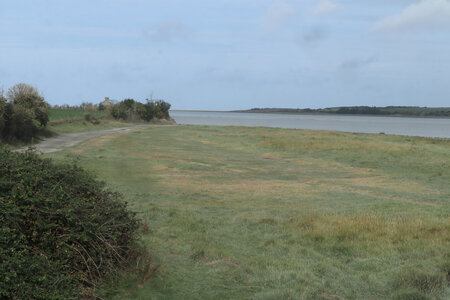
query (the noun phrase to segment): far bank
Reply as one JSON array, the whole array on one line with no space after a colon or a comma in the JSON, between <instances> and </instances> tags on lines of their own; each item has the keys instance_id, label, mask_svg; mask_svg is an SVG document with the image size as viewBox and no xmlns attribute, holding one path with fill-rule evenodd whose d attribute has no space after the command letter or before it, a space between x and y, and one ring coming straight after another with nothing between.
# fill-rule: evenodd
<instances>
[{"instance_id":1,"label":"far bank","mask_svg":"<svg viewBox=\"0 0 450 300\"><path fill-rule=\"evenodd\" d=\"M450 138L450 118L439 118L395 117L379 116L375 117L371 116L345 115L293 114L267 113L228 112L222 111L201 111L171 110L170 114L177 124L192 125L246 126L257 127L265 127L295 129L330 130L346 132L369 133L380 133L400 135L429 137Z\"/></svg>"}]
</instances>

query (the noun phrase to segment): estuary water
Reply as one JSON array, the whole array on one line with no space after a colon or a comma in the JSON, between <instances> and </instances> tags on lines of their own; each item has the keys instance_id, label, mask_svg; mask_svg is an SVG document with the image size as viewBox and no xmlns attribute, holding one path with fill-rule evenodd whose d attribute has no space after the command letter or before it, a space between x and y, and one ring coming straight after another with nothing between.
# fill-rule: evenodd
<instances>
[{"instance_id":1,"label":"estuary water","mask_svg":"<svg viewBox=\"0 0 450 300\"><path fill-rule=\"evenodd\" d=\"M195 125L247 126L261 126L279 128L308 129L317 130L330 130L350 132L373 133L381 133L414 136L450 138L450 118L418 118L398 117L364 116L332 115L283 114L249 113L222 112L200 111L193 111L171 110L170 113L178 124Z\"/></svg>"}]
</instances>

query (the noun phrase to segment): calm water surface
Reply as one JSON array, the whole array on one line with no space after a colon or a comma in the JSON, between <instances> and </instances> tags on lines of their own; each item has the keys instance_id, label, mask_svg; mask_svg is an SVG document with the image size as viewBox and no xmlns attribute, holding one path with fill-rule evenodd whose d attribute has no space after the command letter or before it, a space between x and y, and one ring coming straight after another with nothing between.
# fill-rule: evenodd
<instances>
[{"instance_id":1,"label":"calm water surface","mask_svg":"<svg viewBox=\"0 0 450 300\"><path fill-rule=\"evenodd\" d=\"M178 124L201 125L249 126L261 126L281 128L309 129L318 130L331 130L352 132L375 133L383 132L389 134L431 137L450 138L450 118L445 119L431 118L378 117L374 116L351 116L329 115L308 115L286 114L241 113L225 112L183 111L171 110L170 114Z\"/></svg>"}]
</instances>

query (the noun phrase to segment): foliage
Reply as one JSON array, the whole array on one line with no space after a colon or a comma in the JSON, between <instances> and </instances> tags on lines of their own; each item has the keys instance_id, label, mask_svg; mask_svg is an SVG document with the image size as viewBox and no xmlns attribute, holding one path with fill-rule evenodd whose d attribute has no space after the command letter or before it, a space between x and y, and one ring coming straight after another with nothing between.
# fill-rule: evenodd
<instances>
[{"instance_id":1,"label":"foliage","mask_svg":"<svg viewBox=\"0 0 450 300\"><path fill-rule=\"evenodd\" d=\"M6 124L6 114L7 116L6 110L7 106L6 99L3 94L3 90L1 91L0 92L0 139L1 137Z\"/></svg>"},{"instance_id":2,"label":"foliage","mask_svg":"<svg viewBox=\"0 0 450 300\"><path fill-rule=\"evenodd\" d=\"M110 111L112 116L116 119L131 121L139 120L140 119L148 122L154 119L170 119L169 110L171 106L170 104L162 100L152 101L147 99L147 103L143 104L132 99L126 99L116 104L111 106Z\"/></svg>"},{"instance_id":3,"label":"foliage","mask_svg":"<svg viewBox=\"0 0 450 300\"><path fill-rule=\"evenodd\" d=\"M2 94L0 97L0 138L7 140L16 139L25 141L29 140L37 134L39 130L46 126L49 120L48 111L49 106L44 99L39 93L37 89L29 85L23 83L19 83L8 90L6 99Z\"/></svg>"},{"instance_id":4,"label":"foliage","mask_svg":"<svg viewBox=\"0 0 450 300\"><path fill-rule=\"evenodd\" d=\"M338 109L337 109L336 113L339 114L367 114L371 115L382 114L381 110L375 107L362 106L360 107L342 107Z\"/></svg>"},{"instance_id":5,"label":"foliage","mask_svg":"<svg viewBox=\"0 0 450 300\"><path fill-rule=\"evenodd\" d=\"M89 114L91 119L96 119L101 118L107 115L107 113L103 111L97 110L92 111L88 111L81 109L76 109L56 108L49 108L49 114L50 120L49 125L53 125L52 124L66 121L70 123L72 121L79 121L85 119L85 116Z\"/></svg>"},{"instance_id":6,"label":"foliage","mask_svg":"<svg viewBox=\"0 0 450 300\"><path fill-rule=\"evenodd\" d=\"M127 209L119 194L106 190L104 184L75 164L56 164L48 159L42 159L30 152L24 154L14 153L4 149L0 149L0 235L0 272L2 276L0 283L0 299L66 299L79 297L81 292L87 288L97 285L103 277L114 272L127 258L135 241L138 222L134 214Z\"/></svg>"},{"instance_id":7,"label":"foliage","mask_svg":"<svg viewBox=\"0 0 450 300\"><path fill-rule=\"evenodd\" d=\"M431 107L433 108L426 107L404 106L371 107L367 106L352 106L348 107L335 107L315 109L305 108L306 109L275 108L254 108L247 110L238 112L267 113L288 113L321 114L347 114L376 115L407 116L430 117L450 117L450 107Z\"/></svg>"},{"instance_id":8,"label":"foliage","mask_svg":"<svg viewBox=\"0 0 450 300\"><path fill-rule=\"evenodd\" d=\"M19 83L10 88L7 93L8 99L14 106L19 107L26 109L31 118L36 120L40 126L46 126L48 121L48 115L47 111L49 106L45 101L43 97L39 94L38 90L34 87L24 83Z\"/></svg>"}]
</instances>

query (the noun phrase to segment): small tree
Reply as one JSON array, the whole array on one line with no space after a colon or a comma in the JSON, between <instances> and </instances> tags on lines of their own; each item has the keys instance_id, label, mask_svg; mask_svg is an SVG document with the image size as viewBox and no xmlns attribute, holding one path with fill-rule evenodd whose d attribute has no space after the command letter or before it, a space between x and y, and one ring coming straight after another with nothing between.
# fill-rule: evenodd
<instances>
[{"instance_id":1,"label":"small tree","mask_svg":"<svg viewBox=\"0 0 450 300\"><path fill-rule=\"evenodd\" d=\"M156 114L156 107L154 102L152 101L147 100L147 103L144 105L140 115L141 119L148 122L154 118Z\"/></svg>"},{"instance_id":2,"label":"small tree","mask_svg":"<svg viewBox=\"0 0 450 300\"><path fill-rule=\"evenodd\" d=\"M23 83L19 83L10 88L7 93L7 98L4 97L2 91L0 98L0 132L2 138L10 139L13 138L23 140L28 140L35 136L39 130L41 128L46 126L49 120L48 113L48 105L35 87Z\"/></svg>"},{"instance_id":3,"label":"small tree","mask_svg":"<svg viewBox=\"0 0 450 300\"><path fill-rule=\"evenodd\" d=\"M112 116L116 119L120 119L132 121L138 119L140 119L148 122L155 118L158 119L170 119L169 110L171 106L170 104L162 100L154 101L147 99L147 103L143 104L132 99L126 99L121 102L112 106L110 110Z\"/></svg>"},{"instance_id":4,"label":"small tree","mask_svg":"<svg viewBox=\"0 0 450 300\"><path fill-rule=\"evenodd\" d=\"M16 101L21 101L19 100L24 98L23 97L27 96L31 96L31 95L40 97L39 91L34 87L30 85L24 83L20 83L13 86L8 90L7 94L7 98L11 101L15 102Z\"/></svg>"},{"instance_id":5,"label":"small tree","mask_svg":"<svg viewBox=\"0 0 450 300\"><path fill-rule=\"evenodd\" d=\"M158 100L160 101L156 101L155 104L157 108L157 113L156 117L160 119L168 119L169 117L169 112L171 105L168 103L162 100Z\"/></svg>"},{"instance_id":6,"label":"small tree","mask_svg":"<svg viewBox=\"0 0 450 300\"><path fill-rule=\"evenodd\" d=\"M0 137L3 136L3 132L5 127L6 119L5 121L6 115L6 111L7 107L6 98L4 97L3 90L0 90Z\"/></svg>"},{"instance_id":7,"label":"small tree","mask_svg":"<svg viewBox=\"0 0 450 300\"><path fill-rule=\"evenodd\" d=\"M32 119L36 120L39 124L42 127L46 126L49 120L48 113L48 109L49 105L45 101L36 88L30 85L23 83L19 83L10 88L7 93L8 99L14 106L21 106L22 108L27 110L29 115L31 115Z\"/></svg>"}]
</instances>

